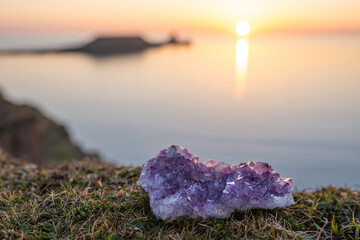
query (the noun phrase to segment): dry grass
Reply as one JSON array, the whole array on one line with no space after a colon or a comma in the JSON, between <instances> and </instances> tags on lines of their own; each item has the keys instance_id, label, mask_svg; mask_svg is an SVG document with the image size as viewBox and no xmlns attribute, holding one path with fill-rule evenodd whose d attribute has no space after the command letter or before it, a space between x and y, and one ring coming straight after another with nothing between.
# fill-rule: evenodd
<instances>
[{"instance_id":1,"label":"dry grass","mask_svg":"<svg viewBox=\"0 0 360 240\"><path fill-rule=\"evenodd\" d=\"M228 219L181 219L171 222L166 222L157 219L151 212L148 195L136 184L141 168L118 167L113 165L99 165L89 162L82 162L74 164L66 164L55 170L42 170L35 165L21 164L2 156L0 160L0 239L149 239L305 239L359 239L360 209L359 192L348 189L328 187L310 193L298 192L293 195L297 204L287 209L280 209L268 211L262 210L254 210L243 213L235 213Z\"/></svg>"}]
</instances>

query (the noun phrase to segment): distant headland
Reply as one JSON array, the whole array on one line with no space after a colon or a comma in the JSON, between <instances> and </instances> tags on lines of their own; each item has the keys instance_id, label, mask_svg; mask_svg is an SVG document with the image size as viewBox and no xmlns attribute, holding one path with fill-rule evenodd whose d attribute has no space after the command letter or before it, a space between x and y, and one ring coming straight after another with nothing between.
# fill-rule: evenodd
<instances>
[{"instance_id":1,"label":"distant headland","mask_svg":"<svg viewBox=\"0 0 360 240\"><path fill-rule=\"evenodd\" d=\"M150 48L159 47L166 45L189 45L192 43L188 40L184 41L180 40L175 36L172 36L166 41L158 43L151 43L145 40L139 36L116 36L112 37L98 37L88 43L78 47L58 49L32 50L11 50L5 51L2 53L10 54L33 53L43 54L46 53L60 53L79 52L97 56L108 55L126 54L127 53L140 52L146 50Z\"/></svg>"}]
</instances>

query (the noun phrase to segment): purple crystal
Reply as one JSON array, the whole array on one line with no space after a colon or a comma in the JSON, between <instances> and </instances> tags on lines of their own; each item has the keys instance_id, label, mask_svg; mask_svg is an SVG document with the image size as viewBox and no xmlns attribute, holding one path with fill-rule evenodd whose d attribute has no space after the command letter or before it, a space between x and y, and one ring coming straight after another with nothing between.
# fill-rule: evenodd
<instances>
[{"instance_id":1,"label":"purple crystal","mask_svg":"<svg viewBox=\"0 0 360 240\"><path fill-rule=\"evenodd\" d=\"M206 163L202 162L198 163L198 157L185 148L177 146L172 146L161 151L156 157L151 159L142 167L142 172L138 184L149 193L151 207L154 214L159 218L166 220L172 220L178 217L184 216L195 217L214 217L223 218L228 217L236 210L244 211L248 209L257 208L271 209L279 207L286 207L294 203L292 196L292 179L288 178L281 178L267 163L257 162L242 163L237 166L228 164L214 160L210 160Z\"/></svg>"}]
</instances>

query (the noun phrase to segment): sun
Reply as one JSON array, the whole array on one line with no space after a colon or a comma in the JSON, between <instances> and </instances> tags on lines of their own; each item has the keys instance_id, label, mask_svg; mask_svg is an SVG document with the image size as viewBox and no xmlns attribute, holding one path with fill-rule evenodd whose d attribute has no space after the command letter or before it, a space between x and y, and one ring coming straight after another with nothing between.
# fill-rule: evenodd
<instances>
[{"instance_id":1,"label":"sun","mask_svg":"<svg viewBox=\"0 0 360 240\"><path fill-rule=\"evenodd\" d=\"M245 36L249 34L251 30L251 28L250 24L246 21L239 21L236 25L236 30L237 34L241 36Z\"/></svg>"}]
</instances>

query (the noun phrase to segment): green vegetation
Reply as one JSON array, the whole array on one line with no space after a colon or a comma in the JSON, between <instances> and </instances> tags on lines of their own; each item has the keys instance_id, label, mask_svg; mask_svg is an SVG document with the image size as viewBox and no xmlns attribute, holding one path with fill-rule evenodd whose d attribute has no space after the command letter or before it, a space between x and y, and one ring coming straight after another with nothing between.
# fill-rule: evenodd
<instances>
[{"instance_id":1,"label":"green vegetation","mask_svg":"<svg viewBox=\"0 0 360 240\"><path fill-rule=\"evenodd\" d=\"M148 195L141 188L136 185L141 169L130 167L119 167L108 164L100 165L90 161L75 163L66 163L56 170L44 170L32 164L20 163L2 156L0 160L0 239L57 239L66 238L75 239L79 238L96 239L245 239L359 239L360 217L360 207L359 192L348 189L328 187L310 193L300 192L294 194L296 204L288 209L280 209L268 211L262 210L254 210L243 213L235 213L228 219L181 219L171 222L166 222L157 219L151 212Z\"/></svg>"}]
</instances>

